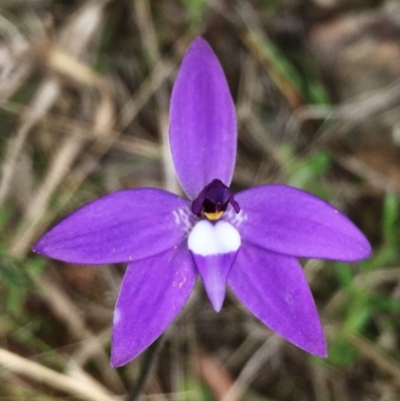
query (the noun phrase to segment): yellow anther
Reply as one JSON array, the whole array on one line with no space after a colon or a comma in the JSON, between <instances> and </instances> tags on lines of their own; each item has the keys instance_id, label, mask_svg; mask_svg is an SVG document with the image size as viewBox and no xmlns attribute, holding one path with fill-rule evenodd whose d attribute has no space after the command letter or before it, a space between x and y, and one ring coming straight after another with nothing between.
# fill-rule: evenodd
<instances>
[{"instance_id":1,"label":"yellow anther","mask_svg":"<svg viewBox=\"0 0 400 401\"><path fill-rule=\"evenodd\" d=\"M218 211L220 212L208 213L204 212L204 214L208 220L212 221L216 221L217 220L223 215L224 211Z\"/></svg>"}]
</instances>

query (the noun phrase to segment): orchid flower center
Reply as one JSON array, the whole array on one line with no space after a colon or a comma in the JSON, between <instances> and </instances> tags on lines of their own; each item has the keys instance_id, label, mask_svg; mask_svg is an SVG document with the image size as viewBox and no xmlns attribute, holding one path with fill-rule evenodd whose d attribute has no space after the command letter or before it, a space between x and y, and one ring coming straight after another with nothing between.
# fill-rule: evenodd
<instances>
[{"instance_id":1,"label":"orchid flower center","mask_svg":"<svg viewBox=\"0 0 400 401\"><path fill-rule=\"evenodd\" d=\"M233 194L227 186L219 179L215 179L205 186L198 196L192 203L191 209L194 214L200 217L204 217L211 221L216 221L220 219L226 210L229 204L233 207L236 213L239 213L240 209L239 205L235 200Z\"/></svg>"}]
</instances>

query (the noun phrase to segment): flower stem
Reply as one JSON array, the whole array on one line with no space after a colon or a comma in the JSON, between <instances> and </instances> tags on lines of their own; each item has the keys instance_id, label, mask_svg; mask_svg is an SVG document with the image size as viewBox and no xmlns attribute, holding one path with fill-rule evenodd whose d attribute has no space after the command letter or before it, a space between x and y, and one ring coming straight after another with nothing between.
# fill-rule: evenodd
<instances>
[{"instance_id":1,"label":"flower stem","mask_svg":"<svg viewBox=\"0 0 400 401\"><path fill-rule=\"evenodd\" d=\"M163 342L163 337L165 336L160 336L147 350L144 356L144 358L136 384L133 386L126 399L126 401L134 401L138 399L144 389L145 385L154 365L155 360L158 352Z\"/></svg>"}]
</instances>

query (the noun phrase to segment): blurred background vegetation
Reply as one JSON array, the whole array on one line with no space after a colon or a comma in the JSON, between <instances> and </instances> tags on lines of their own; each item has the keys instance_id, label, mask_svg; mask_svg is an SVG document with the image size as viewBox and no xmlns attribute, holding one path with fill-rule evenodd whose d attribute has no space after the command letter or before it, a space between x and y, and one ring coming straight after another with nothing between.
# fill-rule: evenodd
<instances>
[{"instance_id":1,"label":"blurred background vegetation","mask_svg":"<svg viewBox=\"0 0 400 401\"><path fill-rule=\"evenodd\" d=\"M110 329L114 304L125 265L100 267L70 265L36 256L29 250L37 238L59 219L92 199L119 189L140 186L160 187L180 193L171 163L167 143L169 96L179 63L192 38L202 34L213 47L225 71L238 110L239 150L233 185L235 191L260 183L284 182L309 191L335 204L358 225L374 245L374 257L364 262L348 264L305 259L304 267L319 309L329 344L329 357L325 360L314 358L277 337L254 318L229 294L219 315L213 311L199 282L189 303L165 335L139 400L308 401L400 400L400 270L399 266L400 118L400 1L388 0L0 0L0 12L0 400L133 400L149 357L146 353L124 367L114 371L109 365Z\"/></svg>"}]
</instances>

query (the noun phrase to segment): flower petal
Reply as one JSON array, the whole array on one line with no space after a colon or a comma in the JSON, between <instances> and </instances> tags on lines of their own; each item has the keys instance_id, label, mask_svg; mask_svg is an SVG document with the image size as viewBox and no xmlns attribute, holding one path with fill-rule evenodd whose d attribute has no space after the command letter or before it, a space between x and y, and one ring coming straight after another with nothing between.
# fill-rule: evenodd
<instances>
[{"instance_id":1,"label":"flower petal","mask_svg":"<svg viewBox=\"0 0 400 401\"><path fill-rule=\"evenodd\" d=\"M225 221L220 221L214 224L206 220L200 220L194 227L188 237L188 247L191 252L196 264L198 271L202 278L205 289L215 311L220 312L225 297L227 277L234 261L241 242L240 236L238 232L232 225Z\"/></svg>"},{"instance_id":2,"label":"flower petal","mask_svg":"<svg viewBox=\"0 0 400 401\"><path fill-rule=\"evenodd\" d=\"M354 261L363 259L371 256L371 247L367 239L351 221L332 206L324 201L304 191L283 185L267 185L253 188L234 195L242 210L237 216L230 212L231 222L237 226L242 238L249 242L268 250L292 256L331 259L346 261Z\"/></svg>"},{"instance_id":3,"label":"flower petal","mask_svg":"<svg viewBox=\"0 0 400 401\"><path fill-rule=\"evenodd\" d=\"M243 242L228 277L228 282L236 295L255 316L271 329L289 341L306 351L318 356L323 357L327 356L326 343L313 298L299 262L294 258L269 252L250 244Z\"/></svg>"},{"instance_id":4,"label":"flower petal","mask_svg":"<svg viewBox=\"0 0 400 401\"><path fill-rule=\"evenodd\" d=\"M172 92L170 116L170 142L173 160L181 184L190 199L194 199L206 185L216 178L221 180L224 184L229 186L233 172L236 154L237 131L234 104L221 66L213 51L206 41L200 37L193 41L183 60Z\"/></svg>"},{"instance_id":5,"label":"flower petal","mask_svg":"<svg viewBox=\"0 0 400 401\"><path fill-rule=\"evenodd\" d=\"M71 263L94 264L102 264L132 261L145 258L162 252L181 242L188 234L194 221L194 217L190 210L190 204L187 200L162 190L149 188L143 188L116 192L99 199L85 206L67 217L41 238L33 248L35 252L57 259Z\"/></svg>"},{"instance_id":6,"label":"flower petal","mask_svg":"<svg viewBox=\"0 0 400 401\"><path fill-rule=\"evenodd\" d=\"M156 340L173 320L186 302L193 288L197 274L191 254L187 249L186 240L178 246L156 256L138 261L129 264L123 280L114 313L114 320L112 340L112 350L111 363L114 368L125 364L137 356Z\"/></svg>"},{"instance_id":7,"label":"flower petal","mask_svg":"<svg viewBox=\"0 0 400 401\"><path fill-rule=\"evenodd\" d=\"M218 312L221 310L225 298L227 277L232 266L236 258L237 252L224 253L226 254L204 256L192 254L198 271L202 279L208 297L215 311Z\"/></svg>"}]
</instances>

